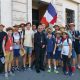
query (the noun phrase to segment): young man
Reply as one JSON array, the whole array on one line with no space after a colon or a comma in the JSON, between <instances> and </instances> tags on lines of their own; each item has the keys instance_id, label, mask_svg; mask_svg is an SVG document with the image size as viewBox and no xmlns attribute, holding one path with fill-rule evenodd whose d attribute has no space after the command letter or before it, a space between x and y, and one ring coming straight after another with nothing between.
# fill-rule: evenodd
<instances>
[{"instance_id":1,"label":"young man","mask_svg":"<svg viewBox=\"0 0 80 80\"><path fill-rule=\"evenodd\" d=\"M34 25L33 24L32 29L34 33L34 35L37 31L37 27L38 26Z\"/></svg>"},{"instance_id":2,"label":"young man","mask_svg":"<svg viewBox=\"0 0 80 80\"><path fill-rule=\"evenodd\" d=\"M74 74L76 67L76 54L75 47L79 48L78 47L78 45L75 46L75 27L74 23L70 23L69 26L69 30L68 31L69 37L72 41L72 71Z\"/></svg>"},{"instance_id":3,"label":"young man","mask_svg":"<svg viewBox=\"0 0 80 80\"><path fill-rule=\"evenodd\" d=\"M55 73L59 73L56 69L56 60L54 58L56 47L56 42L54 37L53 39L52 32L48 32L47 38L46 43L47 41L46 45L46 49L47 53L45 54L47 54L48 62L48 72L51 72L51 59L53 59L54 67L54 71Z\"/></svg>"},{"instance_id":4,"label":"young man","mask_svg":"<svg viewBox=\"0 0 80 80\"><path fill-rule=\"evenodd\" d=\"M4 57L3 49L2 48L2 44L4 36L8 35L6 34L7 33L3 31L3 30L5 26L1 24L0 25L0 60L3 56ZM0 73L3 72L4 68L4 63L3 65L1 61L0 64Z\"/></svg>"},{"instance_id":5,"label":"young man","mask_svg":"<svg viewBox=\"0 0 80 80\"><path fill-rule=\"evenodd\" d=\"M32 51L33 45L34 33L32 29L31 28L31 23L28 22L25 27L25 31L24 40L24 48L26 52L26 56L27 54L29 58L29 69L31 69L31 67L32 59L31 61L32 57L31 58L32 55ZM26 62L26 57L25 60Z\"/></svg>"},{"instance_id":6,"label":"young man","mask_svg":"<svg viewBox=\"0 0 80 80\"><path fill-rule=\"evenodd\" d=\"M13 47L14 51L13 49L14 57L14 62L16 63L15 70L19 71L19 60L20 54L21 42L21 35L19 31L18 32L19 26L20 25L14 25L16 26L12 26L14 27L14 31L12 35L13 37Z\"/></svg>"},{"instance_id":7,"label":"young man","mask_svg":"<svg viewBox=\"0 0 80 80\"><path fill-rule=\"evenodd\" d=\"M71 62L72 48L72 43L71 39L68 38L68 34L67 31L64 31L62 34L62 53L61 51L63 62L63 71L65 75L68 74L71 76L72 75ZM67 74L67 72L66 67L68 66L69 70Z\"/></svg>"},{"instance_id":8,"label":"young man","mask_svg":"<svg viewBox=\"0 0 80 80\"><path fill-rule=\"evenodd\" d=\"M61 47L62 43L61 31L57 31L55 34L56 44L56 49L54 58L56 61L57 68L59 65L60 60L61 62L61 49L62 51Z\"/></svg>"},{"instance_id":9,"label":"young man","mask_svg":"<svg viewBox=\"0 0 80 80\"><path fill-rule=\"evenodd\" d=\"M11 27L10 27L6 29L7 33L8 34L4 37L3 42L3 50L5 58L5 77L8 78L8 70L9 72L12 76L11 67L11 66L13 58L13 44L12 31L13 31Z\"/></svg>"},{"instance_id":10,"label":"young man","mask_svg":"<svg viewBox=\"0 0 80 80\"><path fill-rule=\"evenodd\" d=\"M58 25L54 25L53 28L55 29L54 34L55 32L60 30L60 26Z\"/></svg>"},{"instance_id":11,"label":"young man","mask_svg":"<svg viewBox=\"0 0 80 80\"><path fill-rule=\"evenodd\" d=\"M24 45L24 41L25 29L25 24L23 23L21 23L18 31L19 31L19 32L21 36L21 50L20 51L23 62L23 70L26 70L26 59L25 61L26 57L25 51L23 45Z\"/></svg>"}]
</instances>

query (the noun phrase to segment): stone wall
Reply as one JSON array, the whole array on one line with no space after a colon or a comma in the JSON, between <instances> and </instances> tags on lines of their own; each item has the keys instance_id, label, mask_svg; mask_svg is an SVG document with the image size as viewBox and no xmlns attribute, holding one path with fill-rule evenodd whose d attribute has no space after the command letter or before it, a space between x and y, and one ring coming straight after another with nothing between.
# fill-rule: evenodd
<instances>
[{"instance_id":1,"label":"stone wall","mask_svg":"<svg viewBox=\"0 0 80 80\"><path fill-rule=\"evenodd\" d=\"M12 18L13 24L12 22L13 26L15 24L19 24L23 22L27 22L27 0L13 0L12 3Z\"/></svg>"}]
</instances>

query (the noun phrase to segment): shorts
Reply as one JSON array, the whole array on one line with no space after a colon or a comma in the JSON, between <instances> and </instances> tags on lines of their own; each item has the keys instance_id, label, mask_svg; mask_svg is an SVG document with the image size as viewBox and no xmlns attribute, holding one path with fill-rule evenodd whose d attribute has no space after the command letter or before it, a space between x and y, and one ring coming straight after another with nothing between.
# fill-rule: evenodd
<instances>
[{"instance_id":1,"label":"shorts","mask_svg":"<svg viewBox=\"0 0 80 80\"><path fill-rule=\"evenodd\" d=\"M72 49L72 58L76 58L76 53L74 49Z\"/></svg>"},{"instance_id":2,"label":"shorts","mask_svg":"<svg viewBox=\"0 0 80 80\"><path fill-rule=\"evenodd\" d=\"M31 55L32 54L32 50L33 48L32 47L28 47L24 46L24 48L26 52L26 54L30 54Z\"/></svg>"},{"instance_id":3,"label":"shorts","mask_svg":"<svg viewBox=\"0 0 80 80\"><path fill-rule=\"evenodd\" d=\"M14 56L15 57L19 57L20 55L20 49L15 49L13 50Z\"/></svg>"},{"instance_id":4,"label":"shorts","mask_svg":"<svg viewBox=\"0 0 80 80\"><path fill-rule=\"evenodd\" d=\"M61 51L56 50L53 58L57 60L60 59L61 55Z\"/></svg>"},{"instance_id":5,"label":"shorts","mask_svg":"<svg viewBox=\"0 0 80 80\"><path fill-rule=\"evenodd\" d=\"M78 46L78 51L79 53L77 54L80 54L80 42Z\"/></svg>"},{"instance_id":6,"label":"shorts","mask_svg":"<svg viewBox=\"0 0 80 80\"><path fill-rule=\"evenodd\" d=\"M13 59L13 53L9 51L5 51L6 56L5 57L5 62L10 62L11 63Z\"/></svg>"},{"instance_id":7,"label":"shorts","mask_svg":"<svg viewBox=\"0 0 80 80\"><path fill-rule=\"evenodd\" d=\"M47 59L53 59L53 52L47 52Z\"/></svg>"},{"instance_id":8,"label":"shorts","mask_svg":"<svg viewBox=\"0 0 80 80\"><path fill-rule=\"evenodd\" d=\"M80 54L80 43L76 42L78 43L73 44L75 45L74 48L77 55Z\"/></svg>"}]
</instances>

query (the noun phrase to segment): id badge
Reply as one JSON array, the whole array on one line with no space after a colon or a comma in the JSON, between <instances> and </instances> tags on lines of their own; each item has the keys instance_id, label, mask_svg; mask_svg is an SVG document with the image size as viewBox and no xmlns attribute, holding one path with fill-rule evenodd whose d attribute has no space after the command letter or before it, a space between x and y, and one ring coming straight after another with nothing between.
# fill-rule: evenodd
<instances>
[{"instance_id":1,"label":"id badge","mask_svg":"<svg viewBox=\"0 0 80 80\"><path fill-rule=\"evenodd\" d=\"M14 48L11 46L10 49L11 50Z\"/></svg>"}]
</instances>

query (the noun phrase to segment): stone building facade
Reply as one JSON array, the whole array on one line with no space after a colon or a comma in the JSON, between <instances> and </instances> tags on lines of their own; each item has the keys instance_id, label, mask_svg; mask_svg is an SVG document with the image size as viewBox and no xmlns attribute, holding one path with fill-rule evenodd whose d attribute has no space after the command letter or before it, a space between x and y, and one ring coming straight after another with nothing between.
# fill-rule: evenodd
<instances>
[{"instance_id":1,"label":"stone building facade","mask_svg":"<svg viewBox=\"0 0 80 80\"><path fill-rule=\"evenodd\" d=\"M7 27L10 26L11 26L15 24L19 24L25 22L23 23L30 22L34 24L38 24L40 21L40 20L42 17L50 1L52 4L53 4L56 10L58 15L57 22L58 24L62 24L64 25L70 22L74 22L76 26L76 29L80 29L79 25L80 27L80 0L0 0L0 23L1 23L7 26Z\"/></svg>"}]
</instances>

